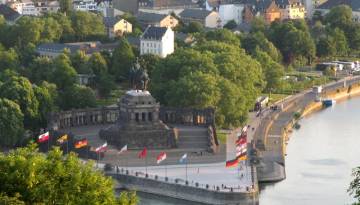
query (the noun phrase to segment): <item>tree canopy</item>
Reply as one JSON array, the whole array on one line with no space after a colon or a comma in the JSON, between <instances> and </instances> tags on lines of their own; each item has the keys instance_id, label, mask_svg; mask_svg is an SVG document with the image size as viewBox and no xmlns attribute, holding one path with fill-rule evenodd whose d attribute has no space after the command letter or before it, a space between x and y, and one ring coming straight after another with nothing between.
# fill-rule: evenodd
<instances>
[{"instance_id":1,"label":"tree canopy","mask_svg":"<svg viewBox=\"0 0 360 205\"><path fill-rule=\"evenodd\" d=\"M217 122L219 126L237 126L246 121L247 113L255 99L262 89L263 84L261 66L243 51L239 46L221 42L210 41L206 41L192 49L178 49L174 54L159 62L153 71L153 77L151 87L152 92L156 98L163 104L171 106L178 106L202 108L210 107L216 107L216 112Z\"/></svg>"},{"instance_id":2,"label":"tree canopy","mask_svg":"<svg viewBox=\"0 0 360 205\"><path fill-rule=\"evenodd\" d=\"M19 106L19 105L12 101L5 98L0 98L0 143L1 145L10 146L14 146L17 142L21 140L23 136L23 119L24 117Z\"/></svg>"},{"instance_id":3,"label":"tree canopy","mask_svg":"<svg viewBox=\"0 0 360 205\"><path fill-rule=\"evenodd\" d=\"M77 156L73 153L64 156L59 148L53 148L47 155L39 153L34 144L32 144L27 147L13 150L6 154L0 153L0 168L1 172L0 179L1 183L0 188L0 202L6 200L6 201L13 200L27 204L98 204L121 205L135 205L138 199L133 195L126 194L125 197L119 199L115 197L113 189L114 185L112 179L106 177L100 172L94 170L94 165L92 162L84 163L79 160Z\"/></svg>"}]
</instances>

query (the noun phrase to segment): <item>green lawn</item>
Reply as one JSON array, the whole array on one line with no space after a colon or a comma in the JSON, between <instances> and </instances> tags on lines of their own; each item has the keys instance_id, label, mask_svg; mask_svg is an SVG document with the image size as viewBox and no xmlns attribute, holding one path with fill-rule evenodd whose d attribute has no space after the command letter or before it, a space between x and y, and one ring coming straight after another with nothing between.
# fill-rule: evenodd
<instances>
[{"instance_id":1,"label":"green lawn","mask_svg":"<svg viewBox=\"0 0 360 205\"><path fill-rule=\"evenodd\" d=\"M281 94L271 93L271 97L269 99L269 103L270 105L278 101L287 97L288 96L290 95L285 94ZM264 96L268 96L269 98L269 93L263 93L260 95Z\"/></svg>"}]
</instances>

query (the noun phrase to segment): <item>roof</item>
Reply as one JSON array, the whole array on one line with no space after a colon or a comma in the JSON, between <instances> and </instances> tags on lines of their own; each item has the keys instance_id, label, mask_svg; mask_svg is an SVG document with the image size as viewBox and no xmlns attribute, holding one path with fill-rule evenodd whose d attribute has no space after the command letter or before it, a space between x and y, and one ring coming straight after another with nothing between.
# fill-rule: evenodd
<instances>
[{"instance_id":1,"label":"roof","mask_svg":"<svg viewBox=\"0 0 360 205\"><path fill-rule=\"evenodd\" d=\"M347 5L351 7L353 11L360 11L360 1L358 0L329 0L319 6L318 9L330 9L336 6L343 4Z\"/></svg>"},{"instance_id":2,"label":"roof","mask_svg":"<svg viewBox=\"0 0 360 205\"><path fill-rule=\"evenodd\" d=\"M121 20L117 19L119 18L113 17L103 17L103 22L106 28L107 27L112 27Z\"/></svg>"},{"instance_id":3,"label":"roof","mask_svg":"<svg viewBox=\"0 0 360 205\"><path fill-rule=\"evenodd\" d=\"M210 11L202 9L186 9L184 10L178 15L183 18L202 19L200 20L204 19L213 12L215 11Z\"/></svg>"},{"instance_id":4,"label":"roof","mask_svg":"<svg viewBox=\"0 0 360 205\"><path fill-rule=\"evenodd\" d=\"M213 8L223 4L230 4L234 2L234 0L208 0L206 1L209 6Z\"/></svg>"},{"instance_id":5,"label":"roof","mask_svg":"<svg viewBox=\"0 0 360 205\"><path fill-rule=\"evenodd\" d=\"M19 13L8 6L4 4L1 4L0 7L0 15L3 15L6 21L11 21L13 22L17 20L21 15Z\"/></svg>"},{"instance_id":6,"label":"roof","mask_svg":"<svg viewBox=\"0 0 360 205\"><path fill-rule=\"evenodd\" d=\"M147 27L142 36L142 39L154 39L158 40L162 38L166 32L167 30L167 28L165 27L160 27L151 26Z\"/></svg>"},{"instance_id":7,"label":"roof","mask_svg":"<svg viewBox=\"0 0 360 205\"><path fill-rule=\"evenodd\" d=\"M65 50L63 49L68 49L71 53L75 53L79 50L85 51L86 54L91 54L97 52L99 52L105 50L113 50L119 45L116 43L101 44L100 42L77 42L75 43L64 43L66 44L58 43L43 43L37 46L37 51L40 52L61 53Z\"/></svg>"},{"instance_id":8,"label":"roof","mask_svg":"<svg viewBox=\"0 0 360 205\"><path fill-rule=\"evenodd\" d=\"M139 1L145 3L146 6L144 7L159 8L182 8L197 7L197 4L191 0L141 0ZM141 6L141 3L140 4Z\"/></svg>"},{"instance_id":9,"label":"roof","mask_svg":"<svg viewBox=\"0 0 360 205\"><path fill-rule=\"evenodd\" d=\"M169 15L161 14L145 12L139 12L137 16L137 20L139 21L146 22L159 22L164 19L164 18L168 16Z\"/></svg>"}]
</instances>

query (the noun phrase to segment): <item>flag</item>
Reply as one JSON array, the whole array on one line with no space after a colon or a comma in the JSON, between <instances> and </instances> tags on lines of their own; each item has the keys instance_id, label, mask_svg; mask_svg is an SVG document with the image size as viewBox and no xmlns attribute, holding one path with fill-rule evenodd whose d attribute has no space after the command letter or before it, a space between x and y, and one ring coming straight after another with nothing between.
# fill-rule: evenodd
<instances>
[{"instance_id":1,"label":"flag","mask_svg":"<svg viewBox=\"0 0 360 205\"><path fill-rule=\"evenodd\" d=\"M145 158L147 155L147 151L146 146L138 155L139 158Z\"/></svg>"},{"instance_id":2,"label":"flag","mask_svg":"<svg viewBox=\"0 0 360 205\"><path fill-rule=\"evenodd\" d=\"M62 144L66 141L68 140L68 135L66 134L62 136L56 141L61 144Z\"/></svg>"},{"instance_id":3,"label":"flag","mask_svg":"<svg viewBox=\"0 0 360 205\"><path fill-rule=\"evenodd\" d=\"M236 159L238 162L247 160L247 153L244 153L240 154L240 155L236 157Z\"/></svg>"},{"instance_id":4,"label":"flag","mask_svg":"<svg viewBox=\"0 0 360 205\"><path fill-rule=\"evenodd\" d=\"M239 161L238 160L237 158L232 160L226 161L226 168L232 167L236 167L237 166Z\"/></svg>"},{"instance_id":5,"label":"flag","mask_svg":"<svg viewBox=\"0 0 360 205\"><path fill-rule=\"evenodd\" d=\"M49 132L45 132L47 133L44 133L38 136L38 142L40 143L45 142L49 140Z\"/></svg>"},{"instance_id":6,"label":"flag","mask_svg":"<svg viewBox=\"0 0 360 205\"><path fill-rule=\"evenodd\" d=\"M124 152L127 151L127 145L125 145L125 146L121 148L121 150L117 153L120 154Z\"/></svg>"},{"instance_id":7,"label":"flag","mask_svg":"<svg viewBox=\"0 0 360 205\"><path fill-rule=\"evenodd\" d=\"M187 153L186 153L180 158L179 162L181 163L184 163L187 158Z\"/></svg>"},{"instance_id":8,"label":"flag","mask_svg":"<svg viewBox=\"0 0 360 205\"><path fill-rule=\"evenodd\" d=\"M95 149L95 152L102 152L106 150L107 148L107 142L104 143L104 144L100 146Z\"/></svg>"},{"instance_id":9,"label":"flag","mask_svg":"<svg viewBox=\"0 0 360 205\"><path fill-rule=\"evenodd\" d=\"M157 157L157 164L158 164L167 158L167 156L165 152L161 152Z\"/></svg>"},{"instance_id":10,"label":"flag","mask_svg":"<svg viewBox=\"0 0 360 205\"><path fill-rule=\"evenodd\" d=\"M235 144L238 145L242 144L246 144L247 142L247 138L245 137L241 137L237 140L236 140Z\"/></svg>"},{"instance_id":11,"label":"flag","mask_svg":"<svg viewBox=\"0 0 360 205\"><path fill-rule=\"evenodd\" d=\"M75 144L75 148L79 149L80 148L84 147L88 145L88 141L85 137L84 139L82 139L76 142Z\"/></svg>"}]
</instances>

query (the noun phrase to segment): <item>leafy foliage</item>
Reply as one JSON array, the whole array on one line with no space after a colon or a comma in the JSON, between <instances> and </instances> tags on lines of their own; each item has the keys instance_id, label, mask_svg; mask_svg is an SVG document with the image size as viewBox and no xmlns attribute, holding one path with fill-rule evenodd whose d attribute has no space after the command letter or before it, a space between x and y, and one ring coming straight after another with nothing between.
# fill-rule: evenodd
<instances>
[{"instance_id":1,"label":"leafy foliage","mask_svg":"<svg viewBox=\"0 0 360 205\"><path fill-rule=\"evenodd\" d=\"M12 101L5 98L0 98L0 143L1 145L10 146L14 146L18 141L22 139L24 130L23 127L23 114L20 109L19 105Z\"/></svg>"},{"instance_id":2,"label":"leafy foliage","mask_svg":"<svg viewBox=\"0 0 360 205\"><path fill-rule=\"evenodd\" d=\"M118 199L114 196L113 187L113 182L110 178L104 177L100 172L95 171L91 162L85 164L79 160L75 154L71 153L64 157L59 148L55 148L46 155L39 153L34 144L32 144L27 147L14 150L7 154L0 154L0 168L1 172L0 179L1 183L0 188L0 201L21 201L27 204L106 204L133 205L137 203L137 199L135 194L124 194Z\"/></svg>"}]
</instances>

